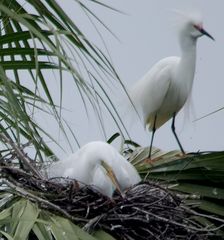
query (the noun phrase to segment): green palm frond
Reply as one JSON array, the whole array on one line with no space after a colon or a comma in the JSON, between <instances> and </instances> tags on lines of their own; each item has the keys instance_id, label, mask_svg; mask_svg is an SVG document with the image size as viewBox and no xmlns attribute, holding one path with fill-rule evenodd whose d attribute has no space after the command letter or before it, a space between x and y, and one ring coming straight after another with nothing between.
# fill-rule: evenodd
<instances>
[{"instance_id":1,"label":"green palm frond","mask_svg":"<svg viewBox=\"0 0 224 240\"><path fill-rule=\"evenodd\" d=\"M109 112L120 132L125 131L125 127L109 96L109 91L104 88L109 84L111 80L115 80L121 83L119 78L108 58L99 48L89 41L77 24L71 19L59 4L54 0L48 1L26 0L24 3L14 0L2 1L0 4L0 78L0 114L1 120L0 125L1 131L7 133L12 140L20 143L31 142L35 149L38 159L42 159L43 155L48 156L54 155L52 151L45 142L43 137L57 143L35 120L34 116L37 110L53 116L58 123L65 137L69 143L68 131L77 143L77 138L71 129L64 121L61 114L63 103L63 72L68 72L74 81L76 89L76 95L79 94L83 102L83 107L87 112L90 104L103 127L103 119L101 119L101 105ZM59 103L55 99L49 86L49 78L46 73L46 70L55 72L58 77L60 82L59 99ZM74 11L77 6L86 11L101 24L103 24L83 2L79 1L70 1L74 6ZM105 4L95 1L92 2L106 8L114 10Z\"/></svg>"},{"instance_id":2,"label":"green palm frond","mask_svg":"<svg viewBox=\"0 0 224 240\"><path fill-rule=\"evenodd\" d=\"M149 148L137 148L131 155L130 159L138 169L143 178L153 180L164 184L172 190L182 193L186 201L195 205L200 209L219 215L224 216L224 186L223 188L224 180L224 151L216 152L194 153L181 157L179 151L165 152L158 149L154 148L153 155L151 160L147 160Z\"/></svg>"},{"instance_id":3,"label":"green palm frond","mask_svg":"<svg viewBox=\"0 0 224 240\"><path fill-rule=\"evenodd\" d=\"M74 224L67 219L59 216L54 215L47 211L41 209L35 204L26 199L20 198L9 201L12 194L1 194L0 204L1 208L4 206L3 200L8 205L0 214L0 237L4 237L9 240L16 239L31 239L46 240L61 239L72 240L76 239L85 240L103 240L101 239L110 240L114 239L110 235L102 231L96 232L95 237L82 230L79 226Z\"/></svg>"}]
</instances>

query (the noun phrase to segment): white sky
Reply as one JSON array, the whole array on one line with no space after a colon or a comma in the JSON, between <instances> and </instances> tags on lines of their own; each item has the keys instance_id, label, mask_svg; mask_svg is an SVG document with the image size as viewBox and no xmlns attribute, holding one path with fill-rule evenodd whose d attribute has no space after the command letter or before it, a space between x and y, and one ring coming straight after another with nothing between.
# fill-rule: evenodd
<instances>
[{"instance_id":1,"label":"white sky","mask_svg":"<svg viewBox=\"0 0 224 240\"><path fill-rule=\"evenodd\" d=\"M154 63L164 57L175 55L179 55L179 48L177 40L177 35L173 26L175 23L175 15L169 10L176 9L196 8L202 12L204 21L204 28L216 39L215 43L206 37L199 38L197 49L197 63L192 96L194 109L195 113L190 115L190 119L186 121L183 120L183 112L179 113L176 119L176 128L183 146L186 151L210 150L223 150L224 126L223 128L224 116L224 110L218 113L194 123L192 122L195 118L200 117L221 107L224 105L223 62L223 45L224 33L222 24L224 21L224 2L220 0L207 1L201 0L193 1L185 0L171 0L167 1L161 0L112 0L104 2L128 14L122 15L92 4L90 5L95 12L119 38L121 42L118 41L101 28L99 29L103 35L113 61L113 63L125 85L129 87L146 73ZM84 110L79 108L76 102L75 93L68 83L63 90L66 92L64 100L65 107L72 111L65 117L74 129L82 145L90 141L103 138L93 120L87 121L84 114L80 114ZM102 43L99 37L79 10L76 9L71 0L64 0L63 3L65 9L87 35L96 45L103 47ZM170 129L171 122L168 122L157 131L155 137L154 145L165 150L172 150L178 148ZM130 130L133 140L145 146L149 145L151 134L144 130L140 123L132 125ZM110 133L108 136L116 131L109 122L106 126ZM75 104L71 106L73 100ZM60 144L65 145L63 141Z\"/></svg>"}]
</instances>

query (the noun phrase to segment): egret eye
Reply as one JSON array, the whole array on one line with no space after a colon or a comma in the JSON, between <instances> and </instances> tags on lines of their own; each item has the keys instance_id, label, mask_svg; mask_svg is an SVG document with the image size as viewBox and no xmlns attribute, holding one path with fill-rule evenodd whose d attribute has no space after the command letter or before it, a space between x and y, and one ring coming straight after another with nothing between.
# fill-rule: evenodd
<instances>
[{"instance_id":1,"label":"egret eye","mask_svg":"<svg viewBox=\"0 0 224 240\"><path fill-rule=\"evenodd\" d=\"M194 28L198 30L199 31L201 31L203 29L203 25L201 24L193 24Z\"/></svg>"}]
</instances>

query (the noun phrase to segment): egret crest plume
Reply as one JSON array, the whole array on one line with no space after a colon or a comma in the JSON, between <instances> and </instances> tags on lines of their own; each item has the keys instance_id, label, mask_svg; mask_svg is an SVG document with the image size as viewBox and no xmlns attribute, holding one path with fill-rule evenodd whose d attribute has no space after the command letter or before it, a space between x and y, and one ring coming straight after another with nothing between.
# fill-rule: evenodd
<instances>
[{"instance_id":1,"label":"egret crest plume","mask_svg":"<svg viewBox=\"0 0 224 240\"><path fill-rule=\"evenodd\" d=\"M183 11L176 9L172 9L171 12L175 14L174 20L174 24L175 28L179 31L186 23L190 22L195 23L202 24L203 20L203 16L201 12L199 10L193 9Z\"/></svg>"}]
</instances>

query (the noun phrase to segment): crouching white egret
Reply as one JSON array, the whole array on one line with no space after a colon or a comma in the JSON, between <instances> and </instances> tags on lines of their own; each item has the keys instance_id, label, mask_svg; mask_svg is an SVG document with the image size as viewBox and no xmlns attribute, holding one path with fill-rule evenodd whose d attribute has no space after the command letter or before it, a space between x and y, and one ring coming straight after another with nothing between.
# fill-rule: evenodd
<instances>
[{"instance_id":1,"label":"crouching white egret","mask_svg":"<svg viewBox=\"0 0 224 240\"><path fill-rule=\"evenodd\" d=\"M196 44L198 38L204 35L214 40L214 39L209 33L204 30L202 22L199 16L192 16L181 13L182 17L181 25L179 31L179 43L181 50L181 57L174 56L165 58L156 63L146 74L145 76L134 85L130 92L130 97L137 110L144 120L144 124L152 133L149 155L150 158L155 131L171 118L172 118L172 123L171 128L177 142L183 154L186 154L181 144L175 131L175 116L185 103L191 92L195 72L196 58Z\"/></svg>"},{"instance_id":2,"label":"crouching white egret","mask_svg":"<svg viewBox=\"0 0 224 240\"><path fill-rule=\"evenodd\" d=\"M48 172L49 178L58 177L63 177L75 179L81 183L88 185L92 185L94 187L103 194L109 196L107 197L111 197L116 187L117 189L122 191L137 183L141 180L139 175L134 166L125 159L114 147L107 143L99 141L95 141L89 143L85 145L76 152L68 157L67 159L56 162L51 165Z\"/></svg>"}]
</instances>

